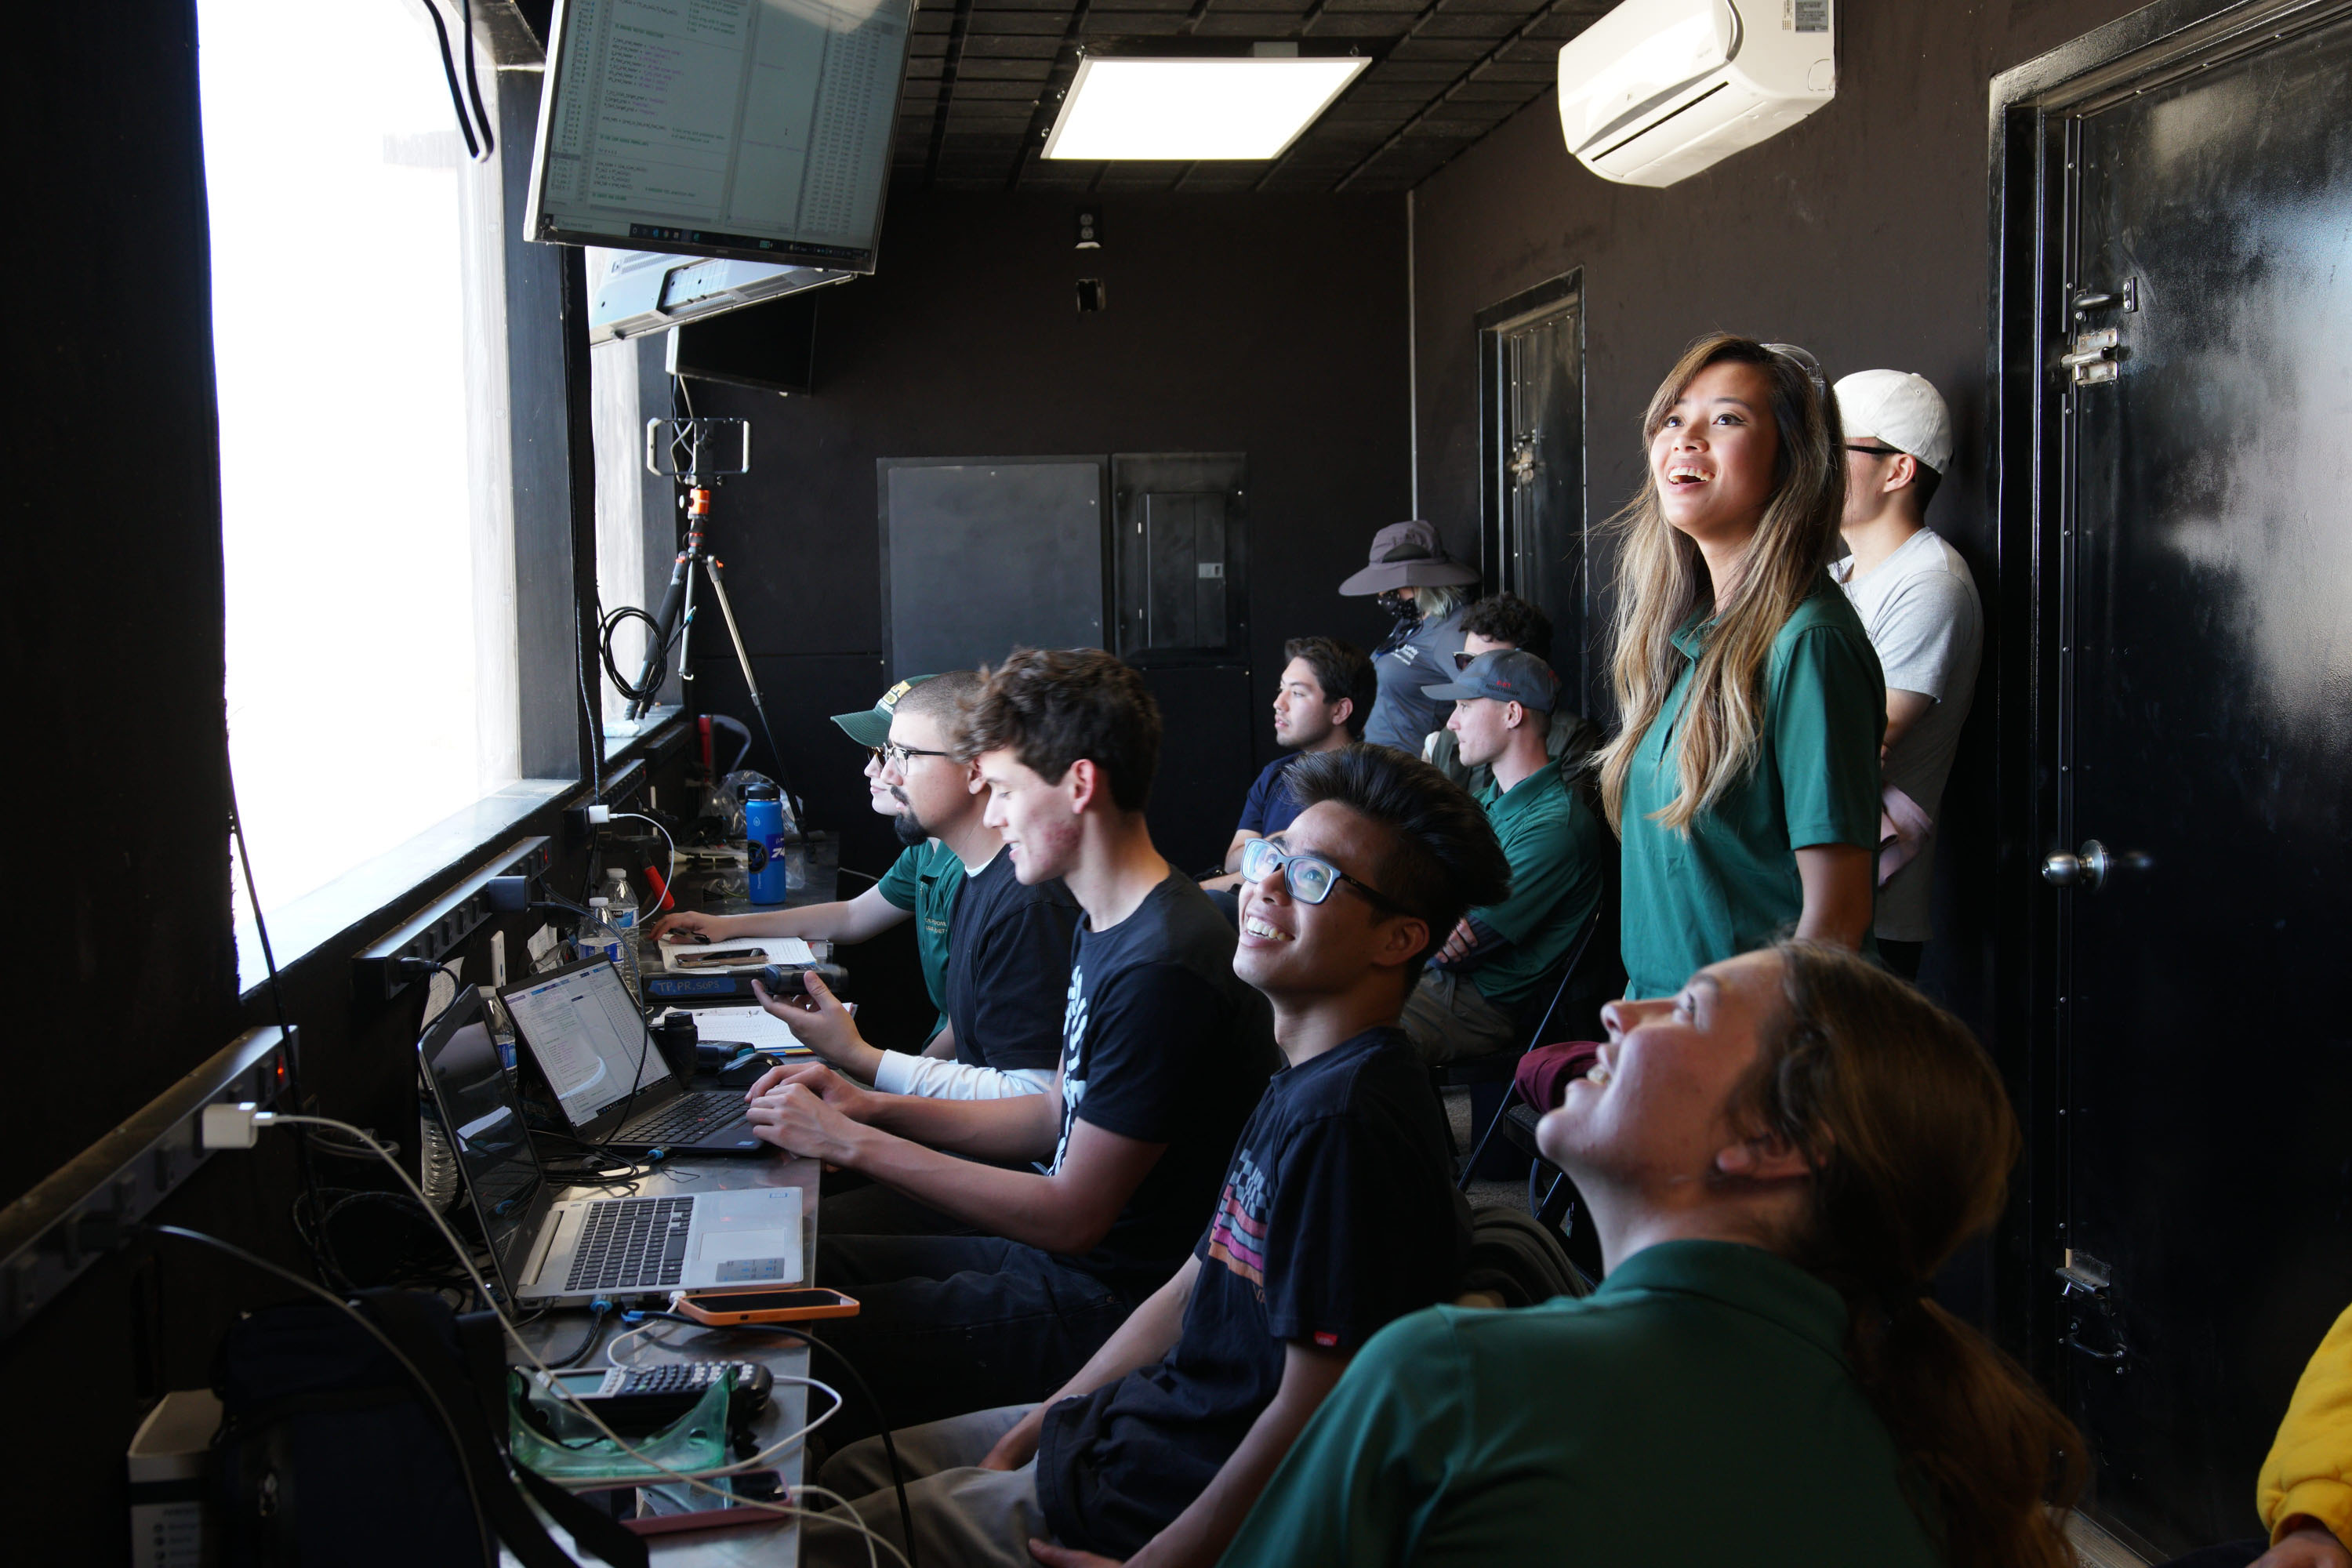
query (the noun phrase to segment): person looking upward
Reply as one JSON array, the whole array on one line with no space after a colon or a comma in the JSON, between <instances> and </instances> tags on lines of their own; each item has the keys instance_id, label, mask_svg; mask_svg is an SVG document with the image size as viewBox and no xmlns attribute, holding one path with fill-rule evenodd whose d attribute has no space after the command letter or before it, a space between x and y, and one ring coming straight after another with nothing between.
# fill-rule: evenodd
<instances>
[{"instance_id":1,"label":"person looking upward","mask_svg":"<svg viewBox=\"0 0 2352 1568\"><path fill-rule=\"evenodd\" d=\"M1869 951L1880 806L1879 749L1886 714L1879 666L1858 616L1826 572L1843 510L1845 468L1837 410L1809 353L1719 332L1695 341L1660 385L1644 418L1649 475L1624 511L1612 675L1623 727L1601 755L1601 795L1610 822L1622 837L1622 948L1633 997L1671 994L1695 969L1760 946L1784 932Z\"/></svg>"},{"instance_id":2,"label":"person looking upward","mask_svg":"<svg viewBox=\"0 0 2352 1568\"><path fill-rule=\"evenodd\" d=\"M1504 1050L1518 1037L1517 1013L1587 928L1604 891L1608 838L1596 816L1567 782L1547 750L1547 727L1557 699L1558 680L1545 661L1524 650L1506 649L1477 655L1452 683L1430 687L1431 695L1455 703L1449 721L1463 764L1487 770L1491 779L1479 801L1507 857L1510 873L1507 897L1479 903L1456 921L1406 1005L1402 1026L1425 1061L1435 1065Z\"/></svg>"},{"instance_id":3,"label":"person looking upward","mask_svg":"<svg viewBox=\"0 0 2352 1568\"><path fill-rule=\"evenodd\" d=\"M1284 1061L1234 1152L1218 1204L1186 1263L1076 1373L1040 1405L985 1411L897 1435L920 1560L1027 1568L1033 1558L1055 1568L1120 1558L1139 1568L1213 1563L1283 1454L1367 1337L1401 1314L1452 1295L1468 1255L1466 1211L1454 1187L1443 1112L1426 1073L1395 1024L1418 967L1470 899L1499 900L1508 868L1481 813L1434 771L1390 749L1360 744L1307 758L1292 773L1302 810L1285 829L1248 847L1235 972L1271 1002ZM834 1458L821 1478L876 1531L896 1540L900 1529L887 1453L872 1438ZM812 1520L805 1537L812 1563L865 1563L864 1539Z\"/></svg>"},{"instance_id":4,"label":"person looking upward","mask_svg":"<svg viewBox=\"0 0 2352 1568\"><path fill-rule=\"evenodd\" d=\"M1017 650L987 679L963 741L990 794L985 811L1024 886L1063 880L1082 910L1064 995L1060 1063L1052 1093L991 1100L950 1100L878 1093L821 1066L779 1069L751 1087L750 1117L761 1139L873 1180L982 1234L821 1236L814 1276L860 1299L862 1312L814 1329L857 1366L894 1425L909 1425L1044 1397L1084 1365L1123 1320L1185 1262L1235 1142L1276 1063L1265 1001L1233 974L1234 931L1190 877L1173 874L1152 843L1144 816L1161 739L1160 711L1134 668L1098 650ZM826 1425L837 1442L873 1431L874 1413L853 1401ZM816 981L808 994L824 1027L843 1028L841 1005Z\"/></svg>"},{"instance_id":5,"label":"person looking upward","mask_svg":"<svg viewBox=\"0 0 2352 1568\"><path fill-rule=\"evenodd\" d=\"M1952 425L1943 399L1923 376L1890 370L1868 370L1843 377L1833 389L1845 437L1846 496L1840 531L1850 552L1831 569L1864 623L1885 673L1886 714L1883 757L1882 812L1895 832L1880 851L1874 932L1880 955L1895 973L1915 979L1930 936L1934 823L1971 701L1981 652L1983 611L1969 569L1958 552L1926 525L1925 513L1953 456Z\"/></svg>"},{"instance_id":6,"label":"person looking upward","mask_svg":"<svg viewBox=\"0 0 2352 1568\"><path fill-rule=\"evenodd\" d=\"M1885 971L1843 949L1794 942L1706 966L1668 999L1610 1004L1599 1061L1538 1124L1538 1146L1573 1178L1597 1230L1607 1274L1592 1295L1507 1312L1438 1307L1397 1321L1367 1344L1279 1467L1223 1560L1228 1568L1348 1563L1502 1568L1554 1564L1737 1563L1755 1568L2069 1568L2065 1521L2086 1471L2080 1436L2020 1368L1932 1300L1932 1280L1958 1247L1998 1218L2021 1141L1998 1070L1963 1026Z\"/></svg>"},{"instance_id":7,"label":"person looking upward","mask_svg":"<svg viewBox=\"0 0 2352 1568\"><path fill-rule=\"evenodd\" d=\"M1202 883L1213 891L1236 889L1243 850L1249 841L1281 832L1300 810L1285 782L1295 764L1307 756L1340 748L1361 737L1374 699L1375 684L1370 659L1351 644L1323 637L1292 638L1285 645L1286 665L1273 705L1276 743L1292 750L1265 768L1248 793L1236 829L1223 862L1223 875Z\"/></svg>"},{"instance_id":8,"label":"person looking upward","mask_svg":"<svg viewBox=\"0 0 2352 1568\"><path fill-rule=\"evenodd\" d=\"M1476 571L1447 557L1433 524L1417 520L1385 526L1374 536L1368 565L1343 581L1338 591L1345 596L1373 596L1397 618L1392 631L1372 654L1378 693L1362 737L1420 756L1425 736L1442 723L1443 705L1424 689L1451 677L1450 656L1463 648L1460 617L1469 588L1479 580Z\"/></svg>"},{"instance_id":9,"label":"person looking upward","mask_svg":"<svg viewBox=\"0 0 2352 1568\"><path fill-rule=\"evenodd\" d=\"M887 689L871 710L833 716L833 721L868 754L864 769L873 811L893 819L903 851L876 886L847 900L727 916L681 910L664 916L651 930L656 940L670 943L759 936L824 940L844 944L863 942L914 916L918 953L928 994L938 1015L922 1048L943 1058L956 1054L946 1004L950 925L966 875L956 853L908 818L886 769L885 752L898 709L912 697L915 710L942 722L952 714L952 695L918 696L939 677L924 675L901 679Z\"/></svg>"}]
</instances>

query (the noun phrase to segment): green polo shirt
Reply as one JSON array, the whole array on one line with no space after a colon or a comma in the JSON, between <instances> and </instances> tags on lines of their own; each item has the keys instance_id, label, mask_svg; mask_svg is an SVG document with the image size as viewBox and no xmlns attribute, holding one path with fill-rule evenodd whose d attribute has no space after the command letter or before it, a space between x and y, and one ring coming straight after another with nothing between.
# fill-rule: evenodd
<instances>
[{"instance_id":1,"label":"green polo shirt","mask_svg":"<svg viewBox=\"0 0 2352 1568\"><path fill-rule=\"evenodd\" d=\"M1700 967L1766 945L1792 929L1803 908L1795 848L1844 843L1876 850L1880 813L1879 747L1885 726L1885 690L1880 667L1859 617L1825 574L1819 588L1800 605L1770 644L1764 676L1765 710L1758 760L1684 834L1654 819L1679 794L1678 740L1694 670L1713 624L1695 617L1673 637L1687 662L1633 758L1621 812L1623 953L1630 997L1671 995Z\"/></svg>"},{"instance_id":2,"label":"green polo shirt","mask_svg":"<svg viewBox=\"0 0 2352 1568\"><path fill-rule=\"evenodd\" d=\"M1603 891L1609 841L1604 824L1566 783L1557 766L1542 766L1507 792L1498 792L1490 779L1480 802L1511 865L1510 893L1503 903L1470 910L1472 916L1507 939L1508 945L1491 958L1464 972L1487 1001L1507 1013L1526 1000L1539 978L1564 956L1591 917Z\"/></svg>"},{"instance_id":3,"label":"green polo shirt","mask_svg":"<svg viewBox=\"0 0 2352 1568\"><path fill-rule=\"evenodd\" d=\"M1513 1311L1434 1308L1400 1319L1372 1337L1288 1452L1223 1560L1225 1568L1287 1568L1293 1564L1490 1568L1495 1564L1739 1563L1744 1568L1822 1568L1825 1564L1934 1568L1943 1557L1909 1504L1895 1447L1853 1378L1843 1351L1848 1314L1839 1295L1813 1276L1762 1249L1718 1241L1657 1244L1621 1262L1593 1295Z\"/></svg>"},{"instance_id":4,"label":"green polo shirt","mask_svg":"<svg viewBox=\"0 0 2352 1568\"><path fill-rule=\"evenodd\" d=\"M949 928L956 902L968 876L958 856L940 840L932 839L906 848L877 885L881 895L895 907L915 913L919 954L928 993L940 1015L929 1035L935 1036L945 1025L945 976L949 955Z\"/></svg>"}]
</instances>

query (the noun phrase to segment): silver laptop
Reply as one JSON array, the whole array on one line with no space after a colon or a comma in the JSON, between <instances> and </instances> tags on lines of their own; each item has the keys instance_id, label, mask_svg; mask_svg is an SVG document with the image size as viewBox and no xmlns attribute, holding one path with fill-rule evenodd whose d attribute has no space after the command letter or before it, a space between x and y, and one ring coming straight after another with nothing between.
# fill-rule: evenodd
<instances>
[{"instance_id":1,"label":"silver laptop","mask_svg":"<svg viewBox=\"0 0 2352 1568\"><path fill-rule=\"evenodd\" d=\"M692 1152L772 1159L773 1148L755 1138L741 1089L691 1090L679 1081L652 1039L642 1011L632 999L611 959L597 957L499 989L499 994L533 1064L547 1083L574 1135L583 1142L626 1154Z\"/></svg>"},{"instance_id":2,"label":"silver laptop","mask_svg":"<svg viewBox=\"0 0 2352 1568\"><path fill-rule=\"evenodd\" d=\"M665 1297L672 1289L721 1287L758 1289L795 1284L803 1279L802 1193L794 1186L662 1195L557 1200L532 1146L520 1102L486 1023L479 992L469 987L427 1032L418 1047L423 1078L452 1144L463 1185L492 1254L496 1284L509 1301L540 1307Z\"/></svg>"}]
</instances>

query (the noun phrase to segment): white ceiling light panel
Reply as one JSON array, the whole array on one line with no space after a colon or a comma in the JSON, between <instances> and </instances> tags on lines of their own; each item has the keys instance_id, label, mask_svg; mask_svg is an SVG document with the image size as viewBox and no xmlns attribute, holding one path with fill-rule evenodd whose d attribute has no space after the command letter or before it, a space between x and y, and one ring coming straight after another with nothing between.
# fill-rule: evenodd
<instances>
[{"instance_id":1,"label":"white ceiling light panel","mask_svg":"<svg viewBox=\"0 0 2352 1568\"><path fill-rule=\"evenodd\" d=\"M1139 58L1092 56L1083 58L1044 150L1048 160L1263 160L1276 157L1307 128L1370 62L1368 58L1254 57Z\"/></svg>"}]
</instances>

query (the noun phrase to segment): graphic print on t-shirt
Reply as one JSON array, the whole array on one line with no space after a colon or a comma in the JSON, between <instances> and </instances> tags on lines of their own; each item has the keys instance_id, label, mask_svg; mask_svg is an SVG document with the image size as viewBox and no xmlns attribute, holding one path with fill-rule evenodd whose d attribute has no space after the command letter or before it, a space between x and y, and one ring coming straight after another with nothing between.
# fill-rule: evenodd
<instances>
[{"instance_id":1,"label":"graphic print on t-shirt","mask_svg":"<svg viewBox=\"0 0 2352 1568\"><path fill-rule=\"evenodd\" d=\"M1063 1036L1063 1090L1064 1107L1060 1134L1049 1173L1058 1173L1067 1152L1076 1113L1086 1091L1085 1065L1081 1048L1089 1016L1089 1005L1084 988L1083 963L1074 958L1068 984Z\"/></svg>"},{"instance_id":2,"label":"graphic print on t-shirt","mask_svg":"<svg viewBox=\"0 0 2352 1568\"><path fill-rule=\"evenodd\" d=\"M1265 1265L1265 1239L1268 1226L1269 1181L1248 1148L1239 1149L1209 1233L1208 1257L1250 1282L1263 1300Z\"/></svg>"}]
</instances>

